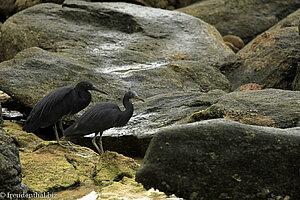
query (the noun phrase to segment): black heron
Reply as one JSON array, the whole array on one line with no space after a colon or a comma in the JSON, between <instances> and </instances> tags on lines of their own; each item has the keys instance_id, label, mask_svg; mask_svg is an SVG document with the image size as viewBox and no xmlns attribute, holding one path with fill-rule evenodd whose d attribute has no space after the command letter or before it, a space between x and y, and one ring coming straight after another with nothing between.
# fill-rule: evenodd
<instances>
[{"instance_id":1,"label":"black heron","mask_svg":"<svg viewBox=\"0 0 300 200\"><path fill-rule=\"evenodd\" d=\"M73 86L66 86L58 88L52 91L46 95L35 105L27 119L24 126L23 125L23 130L27 132L32 132L39 128L44 128L53 125L53 127L58 144L60 145L56 124L59 120L59 127L63 134L62 121L62 117L66 115L70 115L78 112L88 106L91 100L91 95L88 90L94 90L106 94L106 93L88 81L83 81Z\"/></svg>"},{"instance_id":2,"label":"black heron","mask_svg":"<svg viewBox=\"0 0 300 200\"><path fill-rule=\"evenodd\" d=\"M133 106L129 99L134 98L141 101L145 101L139 97L135 91L129 91L125 93L123 100L123 104L126 110L122 111L116 104L107 102L97 104L92 107L88 110L69 127L65 130L64 135L66 140L70 140L72 137L88 135L88 134L95 133L95 134L92 140L93 145L94 145L99 153L100 154L104 153L102 145L102 132L113 127L120 127L125 125L133 115ZM100 135L99 143L100 145L100 150L96 143L96 138L99 133Z\"/></svg>"}]
</instances>

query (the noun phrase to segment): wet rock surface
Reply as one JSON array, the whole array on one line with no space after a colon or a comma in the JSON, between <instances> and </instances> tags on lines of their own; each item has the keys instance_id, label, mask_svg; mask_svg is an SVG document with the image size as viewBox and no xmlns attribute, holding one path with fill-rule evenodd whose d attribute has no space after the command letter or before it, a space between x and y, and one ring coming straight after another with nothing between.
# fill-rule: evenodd
<instances>
[{"instance_id":1,"label":"wet rock surface","mask_svg":"<svg viewBox=\"0 0 300 200\"><path fill-rule=\"evenodd\" d=\"M222 35L227 35L232 34L240 37L247 43L254 38L259 34L265 31L271 27L279 21L284 18L289 14L298 9L300 5L299 1L295 0L289 1L288 4L285 0L273 1L274 2L251 0L247 1L219 0L203 0L205 1L200 1L194 4L177 10L191 15L192 15L201 19L210 24L215 26Z\"/></svg>"},{"instance_id":2,"label":"wet rock surface","mask_svg":"<svg viewBox=\"0 0 300 200\"><path fill-rule=\"evenodd\" d=\"M9 193L14 194L26 194L28 189L28 188L25 184L21 183L22 179L22 168L20 163L19 154L18 150L12 138L1 128L0 129L0 174L1 172L0 179L0 190L1 198L8 199L9 199L8 195Z\"/></svg>"},{"instance_id":3,"label":"wet rock surface","mask_svg":"<svg viewBox=\"0 0 300 200\"><path fill-rule=\"evenodd\" d=\"M237 91L223 95L217 103L206 109L195 113L191 116L190 121L191 122L202 120L218 118L225 118L234 120L242 123L256 125L283 128L288 128L300 126L300 91L291 91L275 89L265 89L263 90Z\"/></svg>"},{"instance_id":4,"label":"wet rock surface","mask_svg":"<svg viewBox=\"0 0 300 200\"><path fill-rule=\"evenodd\" d=\"M294 199L300 198L299 193L300 179L299 168L300 138L299 129L282 129L262 127L243 124L229 120L223 119L216 119L191 124L166 127L158 130L155 136L151 142L141 167L138 171L135 179L147 188L152 187L157 188L169 194L175 194L186 199L254 199L262 197L263 191L268 191L263 198L276 198L276 196L287 197Z\"/></svg>"},{"instance_id":5,"label":"wet rock surface","mask_svg":"<svg viewBox=\"0 0 300 200\"><path fill-rule=\"evenodd\" d=\"M144 112L139 114L135 114L128 123L127 126L119 128L115 128L107 130L104 135L116 136L133 135L139 138L152 138L151 131L157 128L162 127L173 124L179 124L186 123L189 118L189 113L201 109L205 109L217 102L225 93L224 91L220 90L213 90L207 93L194 91L186 92L173 92L165 94L161 94L149 97L145 103L139 103L135 105L136 110Z\"/></svg>"}]
</instances>

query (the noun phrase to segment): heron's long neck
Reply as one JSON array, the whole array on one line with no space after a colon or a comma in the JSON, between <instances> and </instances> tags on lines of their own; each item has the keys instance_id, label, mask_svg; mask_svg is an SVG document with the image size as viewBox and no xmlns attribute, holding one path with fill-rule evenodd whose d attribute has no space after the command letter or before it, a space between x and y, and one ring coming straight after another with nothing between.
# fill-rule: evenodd
<instances>
[{"instance_id":1,"label":"heron's long neck","mask_svg":"<svg viewBox=\"0 0 300 200\"><path fill-rule=\"evenodd\" d=\"M125 108L125 112L124 110L122 113L123 116L122 121L125 125L129 120L133 114L133 106L131 102L130 103L129 98L126 94L123 99L123 104Z\"/></svg>"}]
</instances>

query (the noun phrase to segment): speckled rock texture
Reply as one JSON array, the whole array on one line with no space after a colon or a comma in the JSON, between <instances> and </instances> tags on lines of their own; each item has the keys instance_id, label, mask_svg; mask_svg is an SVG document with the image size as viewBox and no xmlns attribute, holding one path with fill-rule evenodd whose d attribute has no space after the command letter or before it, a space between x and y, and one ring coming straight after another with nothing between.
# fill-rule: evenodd
<instances>
[{"instance_id":1,"label":"speckled rock texture","mask_svg":"<svg viewBox=\"0 0 300 200\"><path fill-rule=\"evenodd\" d=\"M173 126L160 129L152 140L148 149L142 165L136 175L136 180L141 183L147 188L153 187L170 194L187 199L257 199L261 198L266 199L284 198L299 199L300 197L299 189L300 185L300 128L282 129L249 125L242 124L231 120L221 119L210 120L183 125Z\"/></svg>"},{"instance_id":2,"label":"speckled rock texture","mask_svg":"<svg viewBox=\"0 0 300 200\"><path fill-rule=\"evenodd\" d=\"M0 129L0 190L1 200L3 196L5 200L6 199L9 199L8 196L9 193L14 194L26 194L28 189L27 185L21 183L22 178L21 169L22 168L20 163L19 156L19 152L12 138L8 136L8 135L1 127Z\"/></svg>"}]
</instances>

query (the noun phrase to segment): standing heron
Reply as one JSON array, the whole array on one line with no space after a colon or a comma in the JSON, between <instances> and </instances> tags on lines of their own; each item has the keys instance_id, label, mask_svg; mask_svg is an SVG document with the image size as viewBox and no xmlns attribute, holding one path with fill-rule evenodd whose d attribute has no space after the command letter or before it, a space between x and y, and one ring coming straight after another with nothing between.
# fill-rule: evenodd
<instances>
[{"instance_id":1,"label":"standing heron","mask_svg":"<svg viewBox=\"0 0 300 200\"><path fill-rule=\"evenodd\" d=\"M88 134L95 133L95 134L92 140L93 145L94 145L99 153L100 154L104 153L102 145L102 135L104 131L113 127L120 127L125 125L133 115L133 106L129 99L134 98L141 101L145 101L139 97L135 91L129 91L125 93L123 100L123 104L126 110L121 111L119 107L115 104L106 102L97 104L85 112L80 118L76 120L74 124L73 124L65 130L64 135L67 141L73 137L88 135ZM100 145L100 150L96 143L96 138L99 133L100 135L99 143Z\"/></svg>"},{"instance_id":2,"label":"standing heron","mask_svg":"<svg viewBox=\"0 0 300 200\"><path fill-rule=\"evenodd\" d=\"M24 126L23 125L23 130L27 132L32 132L39 128L44 128L53 125L53 127L58 144L60 144L56 124L59 120L59 128L63 133L62 120L63 116L76 113L88 106L91 100L91 93L87 90L94 90L106 94L106 93L98 88L88 81L83 81L73 86L66 86L58 88L52 91L45 96L35 105L27 119Z\"/></svg>"}]
</instances>

